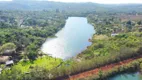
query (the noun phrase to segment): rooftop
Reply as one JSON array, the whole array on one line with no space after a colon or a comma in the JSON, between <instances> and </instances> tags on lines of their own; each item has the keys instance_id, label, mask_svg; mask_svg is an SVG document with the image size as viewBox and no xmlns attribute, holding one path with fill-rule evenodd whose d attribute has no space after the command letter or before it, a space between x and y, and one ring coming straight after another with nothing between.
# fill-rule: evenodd
<instances>
[{"instance_id":1,"label":"rooftop","mask_svg":"<svg viewBox=\"0 0 142 80\"><path fill-rule=\"evenodd\" d=\"M15 61L11 60L6 62L6 66L13 64L15 63L13 62Z\"/></svg>"}]
</instances>

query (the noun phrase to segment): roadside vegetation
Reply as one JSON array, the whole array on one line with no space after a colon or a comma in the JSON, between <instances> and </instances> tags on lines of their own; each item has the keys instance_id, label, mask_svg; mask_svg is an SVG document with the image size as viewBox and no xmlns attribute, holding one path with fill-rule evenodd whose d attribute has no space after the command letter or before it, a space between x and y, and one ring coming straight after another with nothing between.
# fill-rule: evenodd
<instances>
[{"instance_id":1,"label":"roadside vegetation","mask_svg":"<svg viewBox=\"0 0 142 80\"><path fill-rule=\"evenodd\" d=\"M78 80L109 80L109 77L111 77L117 74L126 73L132 72L139 71L141 70L141 66L140 66L142 62L142 59L136 59L136 60L129 62L131 63L126 63L122 65L118 66L114 66L114 67L107 70L103 71L101 69L99 70L103 72L99 72L99 73L92 76L80 79Z\"/></svg>"}]
</instances>

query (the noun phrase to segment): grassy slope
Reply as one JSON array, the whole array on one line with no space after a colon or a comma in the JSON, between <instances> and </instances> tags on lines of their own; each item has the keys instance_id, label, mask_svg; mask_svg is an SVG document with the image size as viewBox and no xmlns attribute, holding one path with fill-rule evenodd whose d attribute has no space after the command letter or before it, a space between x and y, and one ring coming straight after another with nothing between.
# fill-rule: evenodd
<instances>
[{"instance_id":1,"label":"grassy slope","mask_svg":"<svg viewBox=\"0 0 142 80\"><path fill-rule=\"evenodd\" d=\"M44 56L44 57L36 59L37 60L30 62L32 61L26 61L28 62L21 61L15 65L13 66L16 67L18 69L22 70L22 72L29 72L30 71L30 67L34 67L38 66L39 67L43 67L47 69L48 70L53 69L53 68L58 66L62 61L61 59L58 59L47 56Z\"/></svg>"}]
</instances>

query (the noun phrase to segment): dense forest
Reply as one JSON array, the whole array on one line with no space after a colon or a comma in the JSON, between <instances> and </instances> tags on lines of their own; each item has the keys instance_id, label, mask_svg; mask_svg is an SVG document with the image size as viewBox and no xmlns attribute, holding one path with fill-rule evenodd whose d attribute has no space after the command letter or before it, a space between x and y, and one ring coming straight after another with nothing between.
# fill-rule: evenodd
<instances>
[{"instance_id":1,"label":"dense forest","mask_svg":"<svg viewBox=\"0 0 142 80\"><path fill-rule=\"evenodd\" d=\"M0 59L0 68L4 69L0 75L0 80L39 80L60 79L64 79L65 77L96 68L131 58L136 57L142 54L142 45L141 47L142 41L142 14L141 10L142 6L141 4L117 5L108 5L92 3L66 3L42 1L29 1L27 0L23 1L15 0L11 2L0 2ZM64 61L58 58L54 58L49 55L45 55L40 49L41 45L45 42L46 38L54 37L57 32L64 27L66 20L70 16L80 16L87 17L89 23L93 25L96 32L93 36L89 41L92 42L92 45L75 57L68 60ZM133 63L127 65L122 71L126 70L130 69L134 69L142 63L141 59ZM14 60L15 64L9 68L5 68L4 64L6 60L2 58L8 55L8 60ZM104 79L106 75L101 72L97 77L94 76L86 79L92 80L93 79ZM114 70L116 73L122 70L118 69L117 70L113 69L113 70L107 73L111 74L106 76L112 75ZM133 64L136 63L136 65Z\"/></svg>"},{"instance_id":2,"label":"dense forest","mask_svg":"<svg viewBox=\"0 0 142 80\"><path fill-rule=\"evenodd\" d=\"M24 52L28 52L28 54L26 54L29 59L34 59L38 56L37 55L38 50L46 39L47 37L51 37L54 36L55 33L63 27L64 27L66 16L55 12L50 12L40 11L31 12L33 11L22 12L24 11L1 11L0 20L0 28L1 32L0 33L0 43L1 49L0 47L1 54L7 51L8 50L13 50L13 47L8 47L11 45L9 43L13 44L17 47L14 47L15 52L16 50L15 54L18 54ZM7 45L8 43L9 45Z\"/></svg>"},{"instance_id":3,"label":"dense forest","mask_svg":"<svg viewBox=\"0 0 142 80\"><path fill-rule=\"evenodd\" d=\"M58 65L63 61L60 59L56 59L52 58L49 56L42 58L38 58L44 54L40 49L42 45L48 37L54 37L54 34L64 27L67 17L67 15L61 14L59 12L53 11L49 12L45 11L0 11L0 52L0 65L2 69L5 69L6 73L10 71L7 71L8 68L3 68L5 67L4 63L8 60L14 60L14 62L16 62L15 66L12 67L20 70L24 73L25 71L29 71L29 67L31 66L46 65L51 64L49 63L53 62L56 63L52 65L52 67L46 67L51 69L54 66L56 67ZM0 79L5 80L6 77L1 77ZM12 79L14 78L10 78L8 79ZM50 60L50 61L47 60L51 59ZM47 62L47 64L44 63ZM22 66L25 65L24 67ZM15 71L17 72L16 69Z\"/></svg>"}]
</instances>

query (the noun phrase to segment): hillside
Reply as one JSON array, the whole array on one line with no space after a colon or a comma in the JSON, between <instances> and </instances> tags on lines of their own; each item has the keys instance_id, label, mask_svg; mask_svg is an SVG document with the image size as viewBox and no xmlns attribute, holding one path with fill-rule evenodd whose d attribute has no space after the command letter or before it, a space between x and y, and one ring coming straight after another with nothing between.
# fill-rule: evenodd
<instances>
[{"instance_id":1,"label":"hillside","mask_svg":"<svg viewBox=\"0 0 142 80\"><path fill-rule=\"evenodd\" d=\"M109 5L105 4L89 3L67 3L57 2L45 1L41 1L25 0L16 0L12 1L8 2L9 1L4 2L0 2L0 10L46 10L50 11L55 10L59 10L63 12L65 11L72 12L82 12L86 11L89 12L87 13L96 11L99 12L103 12L108 11L113 12L115 9L115 11L120 12L125 11L123 12L132 11L139 11L139 13L141 8L142 10L142 5L140 4L119 4L115 5L113 4Z\"/></svg>"}]
</instances>

